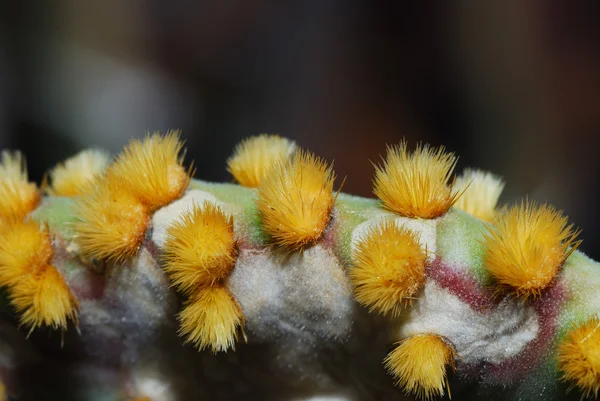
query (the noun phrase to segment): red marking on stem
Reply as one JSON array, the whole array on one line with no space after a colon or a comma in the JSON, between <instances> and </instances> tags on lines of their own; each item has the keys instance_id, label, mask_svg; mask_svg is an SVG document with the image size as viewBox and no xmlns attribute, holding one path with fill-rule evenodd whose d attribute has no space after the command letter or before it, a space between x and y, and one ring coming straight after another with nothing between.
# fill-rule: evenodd
<instances>
[{"instance_id":1,"label":"red marking on stem","mask_svg":"<svg viewBox=\"0 0 600 401\"><path fill-rule=\"evenodd\" d=\"M478 282L464 272L450 267L437 258L427 269L427 273L428 277L435 281L441 287L448 290L455 295L462 301L466 303L473 309L479 312L483 313L496 307L498 303L494 300L492 291L481 288Z\"/></svg>"}]
</instances>

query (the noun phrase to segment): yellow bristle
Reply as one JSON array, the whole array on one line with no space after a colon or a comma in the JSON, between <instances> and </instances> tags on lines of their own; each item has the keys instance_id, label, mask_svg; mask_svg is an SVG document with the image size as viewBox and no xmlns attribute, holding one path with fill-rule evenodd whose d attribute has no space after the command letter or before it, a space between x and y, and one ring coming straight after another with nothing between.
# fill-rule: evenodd
<instances>
[{"instance_id":1,"label":"yellow bristle","mask_svg":"<svg viewBox=\"0 0 600 401\"><path fill-rule=\"evenodd\" d=\"M53 265L46 265L39 271L19 281L10 291L10 298L17 311L21 314L20 321L22 325L29 327L31 331L43 325L66 330L68 320L77 320L78 303L61 275Z\"/></svg>"},{"instance_id":2,"label":"yellow bristle","mask_svg":"<svg viewBox=\"0 0 600 401\"><path fill-rule=\"evenodd\" d=\"M6 392L5 387L1 379L0 380L0 401L5 401L7 400L6 396Z\"/></svg>"},{"instance_id":3,"label":"yellow bristle","mask_svg":"<svg viewBox=\"0 0 600 401\"><path fill-rule=\"evenodd\" d=\"M225 215L220 208L209 202L205 202L202 207L195 204L192 209L186 212L174 223L167 230L167 238L164 247L165 270L179 290L188 294L203 285L211 285L224 278L232 271L235 263L235 245L232 218Z\"/></svg>"},{"instance_id":4,"label":"yellow bristle","mask_svg":"<svg viewBox=\"0 0 600 401\"><path fill-rule=\"evenodd\" d=\"M419 145L413 153L407 152L407 143L403 141L397 146L388 148L387 157L384 161L383 166L376 166L376 172L374 182L374 194L382 201L385 208L402 216L431 219L442 215L453 205L457 198L458 192L453 190L452 184L448 185L450 179L457 160L454 154L446 152L443 147L432 148L427 145Z\"/></svg>"},{"instance_id":5,"label":"yellow bristle","mask_svg":"<svg viewBox=\"0 0 600 401\"><path fill-rule=\"evenodd\" d=\"M298 249L317 240L323 233L329 221L334 202L333 188L334 178L332 167L327 165L324 161L305 151L297 151L291 160L281 161L274 164L262 181L258 189L257 209L262 217L263 228L273 239L274 243L294 249Z\"/></svg>"},{"instance_id":6,"label":"yellow bristle","mask_svg":"<svg viewBox=\"0 0 600 401\"><path fill-rule=\"evenodd\" d=\"M53 168L50 173L51 186L47 189L49 194L57 196L66 196L70 197L80 195L85 191L87 186L103 172L108 164L110 158L106 152L96 149L89 149L81 152Z\"/></svg>"},{"instance_id":7,"label":"yellow bristle","mask_svg":"<svg viewBox=\"0 0 600 401\"><path fill-rule=\"evenodd\" d=\"M571 330L560 344L558 350L558 360L559 368L563 373L562 379L571 383L580 389L585 397L590 397L592 394L596 400L600 388L600 321L597 316Z\"/></svg>"},{"instance_id":8,"label":"yellow bristle","mask_svg":"<svg viewBox=\"0 0 600 401\"><path fill-rule=\"evenodd\" d=\"M187 342L191 342L200 349L210 348L213 352L226 351L234 346L237 336L237 329L241 326L243 319L241 308L226 288L219 286L206 286L198 290L186 303L184 309L179 313L180 329L180 334L187 337Z\"/></svg>"},{"instance_id":9,"label":"yellow bristle","mask_svg":"<svg viewBox=\"0 0 600 401\"><path fill-rule=\"evenodd\" d=\"M228 166L227 170L231 173L237 182L246 187L258 187L269 168L276 162L288 159L294 153L296 146L294 142L276 135L261 134L261 135L248 138L244 140L235 148L233 156L227 161Z\"/></svg>"},{"instance_id":10,"label":"yellow bristle","mask_svg":"<svg viewBox=\"0 0 600 401\"><path fill-rule=\"evenodd\" d=\"M115 262L121 262L136 254L143 240L149 219L149 213L147 207L138 199L128 191L128 186L117 177L107 176L99 182L94 191L82 198L78 198L74 210L74 215L77 220L73 227L76 234L76 242L86 256L99 259L105 259Z\"/></svg>"},{"instance_id":11,"label":"yellow bristle","mask_svg":"<svg viewBox=\"0 0 600 401\"><path fill-rule=\"evenodd\" d=\"M11 153L7 151L3 151L1 156L2 160L0 164L0 219L5 219L13 217L23 218L37 207L41 199L38 189L35 183L28 183L27 172L23 158L19 152Z\"/></svg>"},{"instance_id":12,"label":"yellow bristle","mask_svg":"<svg viewBox=\"0 0 600 401\"><path fill-rule=\"evenodd\" d=\"M179 132L170 130L165 136L157 133L147 136L143 140L133 139L124 150L109 167L108 174L117 176L124 182L129 192L141 201L152 211L169 203L181 196L188 186L190 178L188 173L182 165L183 158L180 154L184 145L179 139Z\"/></svg>"},{"instance_id":13,"label":"yellow bristle","mask_svg":"<svg viewBox=\"0 0 600 401\"><path fill-rule=\"evenodd\" d=\"M494 226L490 226L484 240L485 253L484 258L484 264L489 272L501 286L509 289L517 295L523 298L539 296L542 290L552 282L560 267L571 252L579 246L579 242L574 241L579 232L573 232L573 226L568 224L567 219L561 212L546 204L540 206L533 202L526 201L506 209L499 213L494 220Z\"/></svg>"},{"instance_id":14,"label":"yellow bristle","mask_svg":"<svg viewBox=\"0 0 600 401\"><path fill-rule=\"evenodd\" d=\"M449 365L454 370L454 362L455 352L440 336L432 334L423 334L409 337L401 342L384 360L385 366L389 373L396 378L396 385L402 386L406 393L415 396L420 399L428 400L434 397L443 396L448 385L446 369Z\"/></svg>"},{"instance_id":15,"label":"yellow bristle","mask_svg":"<svg viewBox=\"0 0 600 401\"><path fill-rule=\"evenodd\" d=\"M400 228L392 221L386 221L371 229L363 240L359 242L356 249L354 266L349 273L355 289L356 300L361 304L369 307L371 311L376 311L383 314L390 313L395 316L399 314L403 306L408 303L421 287L425 279L425 269L426 253L422 249L414 233L404 228Z\"/></svg>"},{"instance_id":16,"label":"yellow bristle","mask_svg":"<svg viewBox=\"0 0 600 401\"><path fill-rule=\"evenodd\" d=\"M49 234L46 230L42 230L38 223L31 221L24 221L16 218L11 221L7 222L0 233L0 286L13 286L17 284L25 277L32 274L36 274L47 266L51 261L53 254Z\"/></svg>"},{"instance_id":17,"label":"yellow bristle","mask_svg":"<svg viewBox=\"0 0 600 401\"><path fill-rule=\"evenodd\" d=\"M27 181L28 179L27 171L24 159L22 155L19 151L12 152L4 150L1 154L0 173L0 179L4 180L13 181Z\"/></svg>"},{"instance_id":18,"label":"yellow bristle","mask_svg":"<svg viewBox=\"0 0 600 401\"><path fill-rule=\"evenodd\" d=\"M455 182L454 188L460 193L462 193L453 206L468 213L485 221L492 221L495 215L497 203L505 184L502 179L491 173L485 171L474 169L466 169L463 173Z\"/></svg>"},{"instance_id":19,"label":"yellow bristle","mask_svg":"<svg viewBox=\"0 0 600 401\"><path fill-rule=\"evenodd\" d=\"M8 286L11 301L21 315L20 320L23 325L29 326L32 330L42 325L66 329L68 318L75 319L78 306L67 285L61 275L51 263L53 252L49 233L36 222L15 219L5 226L0 235L0 286Z\"/></svg>"}]
</instances>

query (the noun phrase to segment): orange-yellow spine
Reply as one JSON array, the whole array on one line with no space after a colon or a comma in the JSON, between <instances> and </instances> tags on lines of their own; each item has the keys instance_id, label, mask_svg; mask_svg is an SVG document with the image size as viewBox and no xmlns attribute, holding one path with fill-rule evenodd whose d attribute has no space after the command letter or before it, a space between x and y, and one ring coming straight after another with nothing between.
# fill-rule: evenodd
<instances>
[{"instance_id":1,"label":"orange-yellow spine","mask_svg":"<svg viewBox=\"0 0 600 401\"><path fill-rule=\"evenodd\" d=\"M262 180L258 190L257 208L262 218L263 228L272 238L276 244L293 249L299 249L318 240L322 235L330 219L335 199L333 193L334 174L331 166L327 165L324 161L305 151L297 151L292 159L275 163Z\"/></svg>"},{"instance_id":2,"label":"orange-yellow spine","mask_svg":"<svg viewBox=\"0 0 600 401\"><path fill-rule=\"evenodd\" d=\"M226 288L221 285L201 287L186 303L179 315L180 327L180 334L186 337L188 342L192 342L200 350L209 348L215 353L233 348L237 337L237 331L244 321L241 309L237 302Z\"/></svg>"},{"instance_id":3,"label":"orange-yellow spine","mask_svg":"<svg viewBox=\"0 0 600 401\"><path fill-rule=\"evenodd\" d=\"M77 220L73 227L76 234L76 241L83 254L89 257L109 260L115 262L123 262L136 254L142 243L150 217L148 209L141 201L130 192L127 183L114 176L108 176L100 180L92 192L78 199L74 208L74 214Z\"/></svg>"},{"instance_id":4,"label":"orange-yellow spine","mask_svg":"<svg viewBox=\"0 0 600 401\"><path fill-rule=\"evenodd\" d=\"M23 218L37 207L41 199L41 196L36 184L28 181L27 172L23 158L19 152L12 153L4 150L1 155L0 172L0 220L14 218Z\"/></svg>"},{"instance_id":5,"label":"orange-yellow spine","mask_svg":"<svg viewBox=\"0 0 600 401\"><path fill-rule=\"evenodd\" d=\"M42 229L37 222L14 219L0 232L0 285L8 287L10 300L20 315L20 322L32 330L43 325L59 328L66 329L68 319L77 320L78 303L60 273L52 264L53 251L49 234L46 229Z\"/></svg>"},{"instance_id":6,"label":"orange-yellow spine","mask_svg":"<svg viewBox=\"0 0 600 401\"><path fill-rule=\"evenodd\" d=\"M484 264L487 270L496 280L501 287L525 299L539 296L543 290L551 284L565 260L580 244L576 240L578 233L573 231L573 226L568 224L568 220L561 212L546 204L540 206L534 202L526 201L505 209L497 215L484 238Z\"/></svg>"},{"instance_id":7,"label":"orange-yellow spine","mask_svg":"<svg viewBox=\"0 0 600 401\"><path fill-rule=\"evenodd\" d=\"M52 169L49 174L51 183L47 190L49 194L56 196L62 196L71 197L80 195L90 190L89 186L95 181L98 181L106 168L110 158L106 152L96 149L89 149L83 151L59 164Z\"/></svg>"},{"instance_id":8,"label":"orange-yellow spine","mask_svg":"<svg viewBox=\"0 0 600 401\"><path fill-rule=\"evenodd\" d=\"M228 276L234 268L236 248L235 244L232 218L224 214L220 208L209 202L205 202L202 206L194 205L192 209L186 212L173 224L167 230L167 240L164 247L165 270L170 277L174 285L181 291L187 294L192 293L202 286L214 284Z\"/></svg>"},{"instance_id":9,"label":"orange-yellow spine","mask_svg":"<svg viewBox=\"0 0 600 401\"><path fill-rule=\"evenodd\" d=\"M406 393L423 400L428 400L434 397L443 396L448 387L447 372L448 367L454 368L454 358L456 354L452 347L445 342L440 336L433 334L420 334L409 337L400 342L398 346L388 355L384 361L385 366L389 373L396 378L396 384L402 387Z\"/></svg>"},{"instance_id":10,"label":"orange-yellow spine","mask_svg":"<svg viewBox=\"0 0 600 401\"><path fill-rule=\"evenodd\" d=\"M133 139L109 166L107 174L118 178L130 194L144 204L151 211L166 205L181 196L187 188L190 179L189 172L182 166L183 160L182 152L183 144L179 138L179 131L169 131L165 136L158 133L146 136L143 140Z\"/></svg>"},{"instance_id":11,"label":"orange-yellow spine","mask_svg":"<svg viewBox=\"0 0 600 401\"><path fill-rule=\"evenodd\" d=\"M374 193L382 202L384 207L402 216L416 218L430 219L443 215L454 203L458 196L458 192L453 190L453 185L450 181L452 173L457 161L456 155L447 153L443 147L432 148L427 145L419 145L414 152L410 153L407 149L407 143L403 141L397 146L388 148L387 156L381 166L377 166L374 181Z\"/></svg>"},{"instance_id":12,"label":"orange-yellow spine","mask_svg":"<svg viewBox=\"0 0 600 401\"><path fill-rule=\"evenodd\" d=\"M570 330L565 339L560 342L558 349L558 365L563 374L562 379L570 383L581 391L586 398L592 396L596 399L600 390L600 319L596 316Z\"/></svg>"},{"instance_id":13,"label":"orange-yellow spine","mask_svg":"<svg viewBox=\"0 0 600 401\"><path fill-rule=\"evenodd\" d=\"M371 229L356 247L354 265L350 272L351 281L355 289L355 294L357 301L375 311L384 314L390 313L395 316L399 314L403 306L408 304L422 286L425 280L425 273L426 253L420 246L417 236L412 232L404 228L400 228L392 221L384 221Z\"/></svg>"},{"instance_id":14,"label":"orange-yellow spine","mask_svg":"<svg viewBox=\"0 0 600 401\"><path fill-rule=\"evenodd\" d=\"M234 153L227 161L227 169L233 176L237 182L246 187L258 187L269 169L273 164L290 158L297 147L294 142L276 135L261 134L244 140L236 146Z\"/></svg>"}]
</instances>

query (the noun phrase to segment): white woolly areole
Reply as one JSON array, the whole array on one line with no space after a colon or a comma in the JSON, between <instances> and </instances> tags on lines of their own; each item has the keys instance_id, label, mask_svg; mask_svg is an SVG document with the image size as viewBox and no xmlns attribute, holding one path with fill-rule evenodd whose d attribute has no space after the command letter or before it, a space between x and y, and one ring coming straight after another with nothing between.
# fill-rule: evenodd
<instances>
[{"instance_id":1,"label":"white woolly areole","mask_svg":"<svg viewBox=\"0 0 600 401\"><path fill-rule=\"evenodd\" d=\"M246 329L254 333L262 339L280 338L287 333L310 340L311 337L334 338L347 336L350 331L353 304L352 289L346 277L344 268L331 251L318 244L299 253L291 254L280 253L270 249L255 250L243 248L239 253L235 268L226 285L240 305L247 320Z\"/></svg>"},{"instance_id":2,"label":"white woolly areole","mask_svg":"<svg viewBox=\"0 0 600 401\"><path fill-rule=\"evenodd\" d=\"M231 206L218 200L214 195L208 192L194 189L186 192L183 197L156 211L152 218L152 223L153 227L152 238L153 242L160 248L162 248L167 238L167 230L170 225L181 218L182 214L192 209L194 204L202 206L206 200L220 207L222 211L229 214L234 214Z\"/></svg>"},{"instance_id":3,"label":"white woolly areole","mask_svg":"<svg viewBox=\"0 0 600 401\"><path fill-rule=\"evenodd\" d=\"M503 301L495 310L484 314L474 310L452 293L440 287L434 282L429 280L426 285L423 294L411 309L407 320L401 329L401 337L407 337L411 335L428 333L437 334L446 338L451 342L459 356L462 363L474 363L484 361L498 364L518 354L531 341L536 337L539 329L537 315L533 308L516 300Z\"/></svg>"},{"instance_id":4,"label":"white woolly areole","mask_svg":"<svg viewBox=\"0 0 600 401\"><path fill-rule=\"evenodd\" d=\"M384 210L380 210L372 214L368 220L358 225L354 230L352 234L352 248L353 258L357 257L355 254L359 242L365 238L372 228L386 220L393 220L399 228L405 228L415 233L423 250L427 250L427 260L432 262L435 258L436 246L436 233L437 219L420 219L401 217Z\"/></svg>"}]
</instances>

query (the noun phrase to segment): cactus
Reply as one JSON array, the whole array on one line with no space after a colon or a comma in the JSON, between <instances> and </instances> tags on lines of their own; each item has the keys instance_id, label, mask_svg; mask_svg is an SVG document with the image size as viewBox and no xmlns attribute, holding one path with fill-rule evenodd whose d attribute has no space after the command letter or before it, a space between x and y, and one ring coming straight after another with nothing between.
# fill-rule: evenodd
<instances>
[{"instance_id":1,"label":"cactus","mask_svg":"<svg viewBox=\"0 0 600 401\"><path fill-rule=\"evenodd\" d=\"M316 399L437 399L447 395L529 400L597 397L600 386L600 266L577 250L579 234L560 211L528 200L498 209L497 202L504 184L497 176L477 170L467 170L455 180L456 157L444 149L419 145L412 153L405 142L390 148L374 176L374 200L352 196L336 190L333 166L288 139L264 134L241 142L228 161L228 170L239 184L211 183L192 178L194 168L185 166L178 131L134 140L112 160L99 150L86 150L52 169L42 189L28 181L22 155L3 151L0 177L0 400L137 400Z\"/></svg>"}]
</instances>

